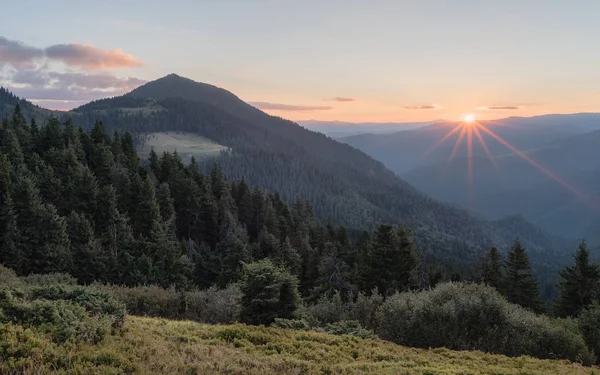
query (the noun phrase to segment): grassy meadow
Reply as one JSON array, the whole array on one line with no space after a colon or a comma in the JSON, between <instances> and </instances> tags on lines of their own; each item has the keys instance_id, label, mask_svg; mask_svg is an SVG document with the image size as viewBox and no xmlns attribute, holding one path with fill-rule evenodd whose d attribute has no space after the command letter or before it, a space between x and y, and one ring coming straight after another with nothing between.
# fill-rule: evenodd
<instances>
[{"instance_id":1,"label":"grassy meadow","mask_svg":"<svg viewBox=\"0 0 600 375\"><path fill-rule=\"evenodd\" d=\"M120 334L108 336L98 343L72 343L58 344L33 331L12 324L0 325L0 374L244 374L417 374L421 375L434 374L600 374L597 369L586 367L566 361L542 360L526 357L511 358L478 352L452 351L443 348L426 350L403 347L386 341L375 339L360 339L353 336L339 336L322 333L240 325L208 325L192 322L128 316Z\"/></svg>"},{"instance_id":2,"label":"grassy meadow","mask_svg":"<svg viewBox=\"0 0 600 375\"><path fill-rule=\"evenodd\" d=\"M228 148L196 134L179 132L157 132L155 133L144 134L143 141L138 150L140 157L147 158L152 148L159 156L164 152L172 152L177 151L178 153L186 163L190 161L193 155L196 159L218 156L220 152L228 149Z\"/></svg>"}]
</instances>

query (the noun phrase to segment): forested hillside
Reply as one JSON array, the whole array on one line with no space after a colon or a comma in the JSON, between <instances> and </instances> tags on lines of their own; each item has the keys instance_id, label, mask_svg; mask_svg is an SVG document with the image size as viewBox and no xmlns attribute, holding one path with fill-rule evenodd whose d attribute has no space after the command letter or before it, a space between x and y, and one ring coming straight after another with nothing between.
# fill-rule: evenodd
<instances>
[{"instance_id":1,"label":"forested hillside","mask_svg":"<svg viewBox=\"0 0 600 375\"><path fill-rule=\"evenodd\" d=\"M188 286L226 285L240 279L242 263L269 257L287 266L300 281L300 289L304 295L317 297L336 291L346 293L377 288L385 294L430 282L425 269L417 278L418 257L408 228L380 225L374 233L362 232L351 239L344 227L317 225L311 205L302 199L290 207L275 193L267 193L257 187L252 191L244 180L229 182L218 167L212 168L209 174L203 174L195 162L185 166L177 154L151 154L147 166L141 165L129 133L108 134L101 123L96 123L89 134L76 128L69 120L63 128L54 118L41 128L35 124L27 124L18 107L11 120L3 122L0 162L1 249L0 262L22 274L60 272L70 273L83 283L98 281L130 285L149 284ZM389 269L389 278L380 276Z\"/></svg>"},{"instance_id":2,"label":"forested hillside","mask_svg":"<svg viewBox=\"0 0 600 375\"><path fill-rule=\"evenodd\" d=\"M377 223L385 222L405 225L412 228L416 242L428 261L434 261L450 268L472 267L478 260L483 249L494 245L506 250L517 234L531 251L536 267L553 267L557 262L568 262L567 244L551 235L532 233L524 226L508 233L499 225L472 217L466 211L450 207L427 197L397 177L380 163L361 152L318 133L309 131L289 121L270 116L250 106L225 90L198 83L175 75L171 75L145 85L125 96L92 102L64 115L62 120L72 117L73 121L88 130L96 120L101 120L109 130L130 131L135 138L136 134L160 131L181 131L196 133L233 150L222 155L217 161L224 174L234 180L244 179L251 189L257 186L269 192L277 192L284 202L293 203L298 199L310 202L320 224L329 220L352 229L373 229ZM200 169L206 172L213 163L200 164Z\"/></svg>"},{"instance_id":3,"label":"forested hillside","mask_svg":"<svg viewBox=\"0 0 600 375\"><path fill-rule=\"evenodd\" d=\"M35 121L27 123L18 105L10 119L2 120L0 151L0 319L1 368L19 372L31 366L46 374L50 368L71 369L71 363L54 363L50 357L31 362L31 345L52 349L64 344L78 349L113 351L127 331L126 313L229 324L237 320L250 324L368 338L377 337L411 347L485 351L510 356L528 355L543 358L561 358L591 366L596 361L598 316L599 266L590 262L589 252L582 242L573 264L561 270L558 297L550 310L541 298L539 282L529 260L528 249L516 239L505 256L492 247L473 269L450 273L451 265L418 250L409 227L379 223L372 232L349 230L343 226L319 224L309 202L300 199L290 207L275 193L268 193L257 187L251 190L244 179L230 182L216 164L205 174L194 159L186 166L177 153L150 154L147 164L140 161L130 132L108 134L102 122L96 122L88 133L70 121L51 120L39 127ZM276 330L254 337L253 329L235 326L217 336L237 349L250 342L263 348L275 339ZM86 368L124 365L114 354L104 359L77 358L77 364ZM514 233L529 225L510 219L497 229ZM142 365L134 355L126 373L138 372ZM199 340L193 336L181 335L183 342ZM292 351L282 343L273 351ZM543 316L552 312L566 320ZM172 368L189 366L175 361Z\"/></svg>"}]
</instances>

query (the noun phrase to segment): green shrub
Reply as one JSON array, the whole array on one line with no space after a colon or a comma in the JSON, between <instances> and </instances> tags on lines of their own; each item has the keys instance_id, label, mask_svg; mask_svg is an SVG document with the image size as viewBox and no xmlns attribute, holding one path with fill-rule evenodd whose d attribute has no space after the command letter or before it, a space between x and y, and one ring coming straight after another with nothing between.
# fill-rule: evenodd
<instances>
[{"instance_id":1,"label":"green shrub","mask_svg":"<svg viewBox=\"0 0 600 375\"><path fill-rule=\"evenodd\" d=\"M377 312L383 301L383 297L378 294L376 289L369 295L360 292L354 301L350 298L345 303L339 294L335 294L331 298L323 297L314 304L302 306L298 314L314 326L321 326L347 320L354 320L359 322L361 326L371 329L375 329Z\"/></svg>"},{"instance_id":2,"label":"green shrub","mask_svg":"<svg viewBox=\"0 0 600 375\"><path fill-rule=\"evenodd\" d=\"M32 274L25 277L23 279L27 284L40 285L55 285L59 284L64 285L77 285L77 279L72 276L68 274L60 273L52 273L48 274Z\"/></svg>"},{"instance_id":3,"label":"green shrub","mask_svg":"<svg viewBox=\"0 0 600 375\"><path fill-rule=\"evenodd\" d=\"M96 291L83 287L71 287L63 285L48 285L46 286L32 287L30 292L33 299L44 299L52 301L63 300L69 301L83 307L89 315L108 317L112 322L113 327L121 327L125 318L126 310L124 305L108 294Z\"/></svg>"},{"instance_id":4,"label":"green shrub","mask_svg":"<svg viewBox=\"0 0 600 375\"><path fill-rule=\"evenodd\" d=\"M312 328L310 324L306 320L302 319L291 319L275 318L274 322L271 326L278 328L298 330L308 330Z\"/></svg>"},{"instance_id":5,"label":"green shrub","mask_svg":"<svg viewBox=\"0 0 600 375\"><path fill-rule=\"evenodd\" d=\"M433 347L443 347L459 350L479 350L512 356L529 355L541 358L565 358L574 361L582 361L590 355L580 334L573 329L567 322L540 316L518 306L509 303L494 289L483 285L459 283L446 283L428 291L396 294L388 298L381 306L377 314L377 327L376 332L380 337L404 345L426 348Z\"/></svg>"},{"instance_id":6,"label":"green shrub","mask_svg":"<svg viewBox=\"0 0 600 375\"><path fill-rule=\"evenodd\" d=\"M589 348L593 351L596 356L600 357L600 304L597 302L583 311L579 318L578 325L579 323L579 328Z\"/></svg>"},{"instance_id":7,"label":"green shrub","mask_svg":"<svg viewBox=\"0 0 600 375\"><path fill-rule=\"evenodd\" d=\"M0 292L0 322L18 324L28 328L34 328L43 333L48 334L56 342L76 341L97 342L101 340L110 332L111 326L110 320L104 317L95 319L90 317L83 306L77 305L69 301L59 300L55 301L43 300L36 300L30 301L14 298L8 289Z\"/></svg>"},{"instance_id":8,"label":"green shrub","mask_svg":"<svg viewBox=\"0 0 600 375\"><path fill-rule=\"evenodd\" d=\"M5 267L4 266L0 264L0 285L4 286L15 285L19 285L23 284L23 282L16 274L12 269Z\"/></svg>"},{"instance_id":9,"label":"green shrub","mask_svg":"<svg viewBox=\"0 0 600 375\"><path fill-rule=\"evenodd\" d=\"M244 265L242 281L241 282L242 300L241 319L245 322L251 324L271 324L275 318L292 318L300 304L300 298L297 286L299 281L286 270L276 266L268 259L266 259Z\"/></svg>"},{"instance_id":10,"label":"green shrub","mask_svg":"<svg viewBox=\"0 0 600 375\"><path fill-rule=\"evenodd\" d=\"M327 325L323 330L324 332L339 335L350 335L361 338L375 338L376 336L374 332L370 330L363 328L358 321L352 320L347 321L342 321Z\"/></svg>"},{"instance_id":11,"label":"green shrub","mask_svg":"<svg viewBox=\"0 0 600 375\"><path fill-rule=\"evenodd\" d=\"M128 287L113 285L93 284L92 289L109 294L122 303L126 305L128 313L140 316L161 317L171 319L180 319L191 320L213 324L223 324L238 321L241 307L241 293L239 287L234 284L230 285L223 289L212 287L206 290L196 290L183 292L175 290L174 288L166 289L155 286Z\"/></svg>"},{"instance_id":12,"label":"green shrub","mask_svg":"<svg viewBox=\"0 0 600 375\"><path fill-rule=\"evenodd\" d=\"M47 286L34 286L6 287L0 290L0 323L9 323L18 324L48 335L54 342L81 341L96 343L101 340L108 334L117 329L121 329L125 316L125 307L108 295L81 287L73 287L62 285L49 285Z\"/></svg>"}]
</instances>

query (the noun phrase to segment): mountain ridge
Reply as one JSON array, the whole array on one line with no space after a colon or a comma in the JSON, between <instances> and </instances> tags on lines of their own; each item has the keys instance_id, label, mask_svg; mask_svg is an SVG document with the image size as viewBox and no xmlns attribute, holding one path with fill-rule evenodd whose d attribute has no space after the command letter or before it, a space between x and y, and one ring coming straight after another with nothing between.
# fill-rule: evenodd
<instances>
[{"instance_id":1,"label":"mountain ridge","mask_svg":"<svg viewBox=\"0 0 600 375\"><path fill-rule=\"evenodd\" d=\"M230 178L245 178L250 185L261 186L270 191L277 191L288 201L299 199L310 201L321 220L330 220L358 229L368 227L378 222L402 223L413 228L413 232L423 252L433 254L439 260L445 259L456 265L476 262L482 250L494 245L505 249L515 237L495 227L494 223L481 220L468 214L465 210L453 208L428 197L395 175L380 162L353 147L334 140L320 133L307 130L290 121L269 115L249 105L230 92L212 85L200 84L176 74L146 84L124 96L99 100L80 107L63 115L73 117L76 123L89 127L96 120L102 120L109 129L129 130L135 133L153 131L184 131L193 132L232 148L233 152L216 160ZM526 232L522 238L534 256L545 258L563 254L568 244L562 239L528 238Z\"/></svg>"}]
</instances>

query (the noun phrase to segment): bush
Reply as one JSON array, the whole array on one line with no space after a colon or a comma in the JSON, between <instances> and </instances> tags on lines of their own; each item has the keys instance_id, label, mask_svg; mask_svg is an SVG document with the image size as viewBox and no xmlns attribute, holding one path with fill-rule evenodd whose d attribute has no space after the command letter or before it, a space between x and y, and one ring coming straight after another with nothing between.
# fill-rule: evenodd
<instances>
[{"instance_id":1,"label":"bush","mask_svg":"<svg viewBox=\"0 0 600 375\"><path fill-rule=\"evenodd\" d=\"M124 317L124 307L114 306L109 296L95 295L95 304L90 304L90 298L80 298L86 294L79 291L58 293L55 291L41 290L34 291L26 289L10 289L6 288L0 291L0 323L12 323L21 325L27 328L31 328L48 335L54 341L60 343L68 341L83 341L95 343L101 340L114 329L121 327ZM46 295L51 298L43 298L42 295Z\"/></svg>"},{"instance_id":2,"label":"bush","mask_svg":"<svg viewBox=\"0 0 600 375\"><path fill-rule=\"evenodd\" d=\"M23 282L16 274L12 269L5 267L4 266L0 264L0 285L6 286L13 285L19 285L23 284Z\"/></svg>"},{"instance_id":3,"label":"bush","mask_svg":"<svg viewBox=\"0 0 600 375\"><path fill-rule=\"evenodd\" d=\"M77 285L77 279L72 276L68 274L60 273L53 273L49 274L32 274L25 277L23 279L27 284L40 285L55 285L59 284L64 285Z\"/></svg>"},{"instance_id":4,"label":"bush","mask_svg":"<svg viewBox=\"0 0 600 375\"><path fill-rule=\"evenodd\" d=\"M596 356L600 357L600 304L597 302L583 311L579 319L579 329L583 336L586 343Z\"/></svg>"},{"instance_id":5,"label":"bush","mask_svg":"<svg viewBox=\"0 0 600 375\"><path fill-rule=\"evenodd\" d=\"M234 284L230 285L223 289L212 287L206 290L178 291L173 288L165 289L155 286L128 287L113 285L93 284L92 288L109 294L125 305L130 314L142 316L161 317L171 319L180 319L191 320L213 324L221 324L232 323L239 320L241 305L241 293L239 287Z\"/></svg>"},{"instance_id":6,"label":"bush","mask_svg":"<svg viewBox=\"0 0 600 375\"><path fill-rule=\"evenodd\" d=\"M245 322L251 324L271 324L275 318L289 318L293 317L300 304L300 298L297 286L299 281L286 270L276 266L268 259L264 259L256 262L244 265L243 274L241 285L242 297L242 302L241 319Z\"/></svg>"},{"instance_id":7,"label":"bush","mask_svg":"<svg viewBox=\"0 0 600 375\"><path fill-rule=\"evenodd\" d=\"M404 345L426 348L433 347L444 347L457 350L479 350L512 356L529 355L541 358L563 358L582 362L590 356L582 337L568 322L539 316L516 305L510 304L494 289L483 285L459 283L446 283L438 286L432 290L418 293L410 292L393 295L383 303L377 314L377 326L376 333L382 338Z\"/></svg>"},{"instance_id":8,"label":"bush","mask_svg":"<svg viewBox=\"0 0 600 375\"><path fill-rule=\"evenodd\" d=\"M299 330L310 330L312 327L306 320L302 319L291 319L275 318L274 322L271 327L286 329Z\"/></svg>"},{"instance_id":9,"label":"bush","mask_svg":"<svg viewBox=\"0 0 600 375\"><path fill-rule=\"evenodd\" d=\"M298 314L314 326L323 326L346 320L354 320L359 322L362 326L370 329L374 329L376 325L376 315L379 308L383 302L383 297L375 290L369 295L360 292L354 302L350 297L345 303L339 294L335 294L332 298L322 297L316 304L302 306Z\"/></svg>"},{"instance_id":10,"label":"bush","mask_svg":"<svg viewBox=\"0 0 600 375\"><path fill-rule=\"evenodd\" d=\"M84 308L89 315L107 317L112 323L113 327L120 328L124 321L126 313L126 309L124 305L108 294L92 290L82 287L72 287L61 285L47 285L49 286L32 287L30 292L32 299L44 299L52 301L63 300L70 301Z\"/></svg>"},{"instance_id":11,"label":"bush","mask_svg":"<svg viewBox=\"0 0 600 375\"><path fill-rule=\"evenodd\" d=\"M370 330L363 328L358 321L352 320L348 321L342 321L327 325L323 330L324 332L333 334L338 335L349 335L365 339L370 338L375 338L376 336L374 332Z\"/></svg>"}]
</instances>

